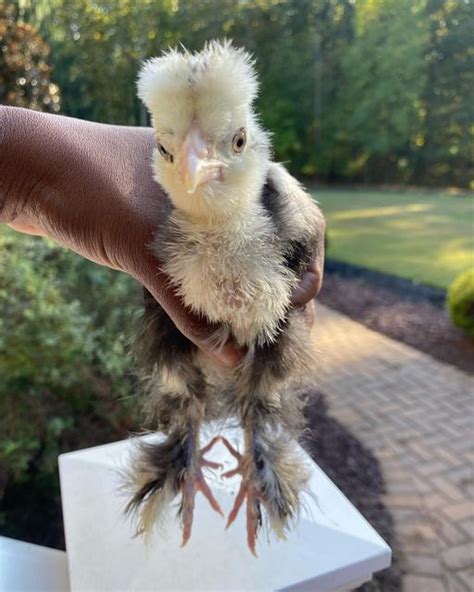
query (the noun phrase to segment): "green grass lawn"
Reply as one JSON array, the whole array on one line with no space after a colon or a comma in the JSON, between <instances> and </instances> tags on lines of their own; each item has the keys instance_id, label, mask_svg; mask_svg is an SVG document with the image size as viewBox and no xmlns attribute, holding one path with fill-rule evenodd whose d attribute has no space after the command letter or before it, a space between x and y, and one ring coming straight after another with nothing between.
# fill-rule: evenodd
<instances>
[{"instance_id":1,"label":"green grass lawn","mask_svg":"<svg viewBox=\"0 0 474 592\"><path fill-rule=\"evenodd\" d=\"M474 265L474 195L455 196L435 192L427 193L359 190L355 191L315 190L314 194L326 216L329 241L328 256L335 260L346 262L440 287L447 288L456 275Z\"/></svg>"}]
</instances>

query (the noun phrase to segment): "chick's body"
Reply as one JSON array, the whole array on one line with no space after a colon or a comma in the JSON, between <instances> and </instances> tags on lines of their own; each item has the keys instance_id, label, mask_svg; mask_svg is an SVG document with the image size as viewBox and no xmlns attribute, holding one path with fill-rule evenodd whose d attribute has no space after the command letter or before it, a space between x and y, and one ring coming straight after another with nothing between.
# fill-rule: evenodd
<instances>
[{"instance_id":1,"label":"chick's body","mask_svg":"<svg viewBox=\"0 0 474 592\"><path fill-rule=\"evenodd\" d=\"M315 204L283 167L270 161L268 136L260 127L251 108L256 94L255 74L249 56L227 44L210 43L200 54L171 52L146 64L139 80L139 93L151 112L158 144L154 159L155 179L167 190L166 221L156 233L154 248L170 281L187 306L220 326L215 335L217 345L232 337L248 351L237 369L224 369L204 355L179 332L161 307L148 295L139 346L148 386L147 410L151 427L169 434L164 442L142 446L133 475L133 495L128 509L138 513L140 530L147 533L164 507L180 492L184 544L190 536L195 493L200 490L218 512L219 508L203 477L202 467L208 464L199 448L199 431L204 421L230 417L239 418L245 433L245 449L241 454L224 441L239 463L233 472L242 474L242 485L229 519L230 524L246 499L248 543L253 553L263 504L271 526L280 537L297 514L301 493L306 481L306 471L294 454L292 443L304 426L300 402L294 391L310 381L314 362L303 311L290 307L291 292L310 263L324 231L323 217Z\"/></svg>"},{"instance_id":2,"label":"chick's body","mask_svg":"<svg viewBox=\"0 0 474 592\"><path fill-rule=\"evenodd\" d=\"M263 343L274 338L277 334L279 321L284 317L288 308L290 294L295 282L295 275L285 266L285 253L278 246L278 238L273 221L261 203L257 203L237 215L213 225L194 223L176 210L170 217L168 228L163 230L158 237L160 253L165 261L164 269L187 305L199 314L205 315L211 322L222 323L240 345L251 345L256 341Z\"/></svg>"}]
</instances>

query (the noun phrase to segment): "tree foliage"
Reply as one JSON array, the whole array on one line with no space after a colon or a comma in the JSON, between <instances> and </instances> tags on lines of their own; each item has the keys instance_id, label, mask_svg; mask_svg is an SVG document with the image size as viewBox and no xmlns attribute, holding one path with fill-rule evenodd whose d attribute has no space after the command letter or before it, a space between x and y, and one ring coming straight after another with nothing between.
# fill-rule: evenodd
<instances>
[{"instance_id":1,"label":"tree foliage","mask_svg":"<svg viewBox=\"0 0 474 592\"><path fill-rule=\"evenodd\" d=\"M346 136L356 151L356 158L349 162L348 174L363 171L365 177L370 174L370 169L383 163L382 171L386 175L398 166L401 160L401 174L406 163L402 158L417 146L417 141L422 129L422 122L420 118L420 97L425 85L426 78L423 51L424 39L423 24L419 16L421 3L408 0L396 0L380 3L369 0L359 0L358 7L355 39L342 59L343 75L350 92L341 97L341 109Z\"/></svg>"},{"instance_id":2,"label":"tree foliage","mask_svg":"<svg viewBox=\"0 0 474 592\"><path fill-rule=\"evenodd\" d=\"M2 230L0 237L0 420L0 519L2 512L2 496L14 483L30 483L40 476L54 486L57 481L57 456L61 452L125 437L127 430L137 426L136 406L131 383L126 333L134 310L138 309L140 301L139 290L134 290L132 280L126 276L94 265L43 239L19 235L11 231ZM8 530L8 534L15 535L15 530Z\"/></svg>"},{"instance_id":3,"label":"tree foliage","mask_svg":"<svg viewBox=\"0 0 474 592\"><path fill-rule=\"evenodd\" d=\"M474 182L473 163L474 107L474 3L469 0L218 0L126 0L97 2L90 0L22 0L24 17L36 23L52 48L55 75L63 94L63 109L66 114L105 122L144 125L147 117L136 97L135 82L140 61L180 42L190 49L199 49L207 39L229 37L255 54L262 85L259 107L265 125L273 132L276 158L287 162L296 174L314 176L324 181L402 182L467 186Z\"/></svg>"},{"instance_id":4,"label":"tree foliage","mask_svg":"<svg viewBox=\"0 0 474 592\"><path fill-rule=\"evenodd\" d=\"M37 33L34 27L28 24L18 22L18 9L12 4L0 3L0 102L4 104L35 109L45 111L58 112L60 107L60 99L58 86L51 82L51 67L48 61L50 51L48 46Z\"/></svg>"},{"instance_id":5,"label":"tree foliage","mask_svg":"<svg viewBox=\"0 0 474 592\"><path fill-rule=\"evenodd\" d=\"M467 0L428 0L423 14L427 30L427 42L425 48L425 59L427 67L427 79L421 98L424 123L422 142L423 149L420 155L419 162L418 178L427 183L434 179L446 183L452 178L460 180L469 180L472 188L474 187L474 2Z\"/></svg>"}]
</instances>

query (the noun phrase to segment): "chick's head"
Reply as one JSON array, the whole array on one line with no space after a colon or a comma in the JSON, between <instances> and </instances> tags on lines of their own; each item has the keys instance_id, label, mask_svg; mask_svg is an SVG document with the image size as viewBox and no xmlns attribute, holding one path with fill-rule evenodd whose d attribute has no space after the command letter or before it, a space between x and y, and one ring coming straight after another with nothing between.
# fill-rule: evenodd
<instances>
[{"instance_id":1,"label":"chick's head","mask_svg":"<svg viewBox=\"0 0 474 592\"><path fill-rule=\"evenodd\" d=\"M246 52L227 43L211 42L199 53L172 50L145 63L138 78L138 94L150 112L157 142L154 158L155 178L167 192L176 207L194 218L219 218L245 211L251 201L257 199L266 176L270 157L269 137L260 126L253 109L258 87L253 61Z\"/></svg>"}]
</instances>

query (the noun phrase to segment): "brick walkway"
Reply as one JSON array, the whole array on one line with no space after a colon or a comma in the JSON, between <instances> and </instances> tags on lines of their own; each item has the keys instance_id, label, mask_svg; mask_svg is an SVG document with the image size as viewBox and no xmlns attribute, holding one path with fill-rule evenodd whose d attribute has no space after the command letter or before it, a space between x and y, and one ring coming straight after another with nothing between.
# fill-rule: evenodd
<instances>
[{"instance_id":1,"label":"brick walkway","mask_svg":"<svg viewBox=\"0 0 474 592\"><path fill-rule=\"evenodd\" d=\"M321 363L319 386L328 399L331 415L348 428L369 448L380 461L387 484L387 493L383 498L394 519L398 539L403 553L402 561L404 592L466 592L474 590L474 443L473 378L454 367L437 361L415 349L377 333L326 307L318 305L316 334Z\"/></svg>"}]
</instances>

